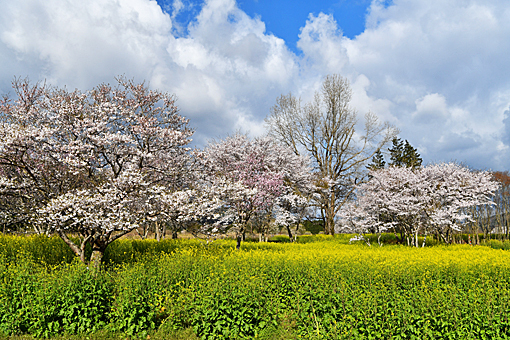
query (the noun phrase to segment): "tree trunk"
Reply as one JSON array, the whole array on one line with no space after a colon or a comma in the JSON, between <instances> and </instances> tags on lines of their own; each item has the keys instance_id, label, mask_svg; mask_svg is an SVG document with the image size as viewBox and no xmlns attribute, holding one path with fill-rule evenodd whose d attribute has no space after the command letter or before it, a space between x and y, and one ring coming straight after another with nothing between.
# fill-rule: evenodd
<instances>
[{"instance_id":1,"label":"tree trunk","mask_svg":"<svg viewBox=\"0 0 510 340\"><path fill-rule=\"evenodd\" d=\"M161 230L160 230L158 222L156 220L155 225L155 237L158 242L161 240Z\"/></svg>"},{"instance_id":2,"label":"tree trunk","mask_svg":"<svg viewBox=\"0 0 510 340\"><path fill-rule=\"evenodd\" d=\"M297 222L295 231L294 236L294 242L297 242L297 238L298 234L301 221L301 216Z\"/></svg>"},{"instance_id":3,"label":"tree trunk","mask_svg":"<svg viewBox=\"0 0 510 340\"><path fill-rule=\"evenodd\" d=\"M104 249L98 247L94 247L92 251L92 253L89 264L90 267L97 272L99 271L104 253Z\"/></svg>"},{"instance_id":4,"label":"tree trunk","mask_svg":"<svg viewBox=\"0 0 510 340\"><path fill-rule=\"evenodd\" d=\"M293 242L293 237L292 232L289 224L288 226L287 224L286 228L288 232L289 240L291 242Z\"/></svg>"},{"instance_id":5,"label":"tree trunk","mask_svg":"<svg viewBox=\"0 0 510 340\"><path fill-rule=\"evenodd\" d=\"M161 224L156 221L155 224L156 233L156 237L157 241L160 241L164 239L166 234L166 223Z\"/></svg>"},{"instance_id":6,"label":"tree trunk","mask_svg":"<svg viewBox=\"0 0 510 340\"><path fill-rule=\"evenodd\" d=\"M259 237L259 241L262 242L267 242L266 228L264 226L261 231L261 233Z\"/></svg>"},{"instance_id":7,"label":"tree trunk","mask_svg":"<svg viewBox=\"0 0 510 340\"><path fill-rule=\"evenodd\" d=\"M80 246L80 252L79 257L80 255L80 261L85 264L86 264L85 251L86 245L86 241L82 241L81 245Z\"/></svg>"},{"instance_id":8,"label":"tree trunk","mask_svg":"<svg viewBox=\"0 0 510 340\"><path fill-rule=\"evenodd\" d=\"M327 236L328 234L333 236L335 233L335 228L334 230L335 225L334 220L335 215L334 211L334 207L329 207L328 205L325 210L325 217L324 221L325 223L324 228L324 232Z\"/></svg>"},{"instance_id":9,"label":"tree trunk","mask_svg":"<svg viewBox=\"0 0 510 340\"><path fill-rule=\"evenodd\" d=\"M86 264L85 253L85 248L87 243L91 238L94 235L88 235L83 238L79 247L71 241L63 231L60 230L57 232L60 237L71 249L75 254L75 255L79 257L82 263Z\"/></svg>"},{"instance_id":10,"label":"tree trunk","mask_svg":"<svg viewBox=\"0 0 510 340\"><path fill-rule=\"evenodd\" d=\"M143 240L145 240L148 236L148 234L150 230L151 229L144 224L141 228L138 228L136 230L138 234L141 238ZM141 229L141 232L140 230Z\"/></svg>"},{"instance_id":11,"label":"tree trunk","mask_svg":"<svg viewBox=\"0 0 510 340\"><path fill-rule=\"evenodd\" d=\"M327 224L326 220L325 213L324 209L321 209L321 218L323 222L323 228L324 234L328 234L327 228Z\"/></svg>"},{"instance_id":12,"label":"tree trunk","mask_svg":"<svg viewBox=\"0 0 510 340\"><path fill-rule=\"evenodd\" d=\"M236 246L236 250L240 250L241 246L241 242L244 241L244 237L246 229L246 225L242 225L236 233L236 239L237 243Z\"/></svg>"},{"instance_id":13,"label":"tree trunk","mask_svg":"<svg viewBox=\"0 0 510 340\"><path fill-rule=\"evenodd\" d=\"M240 233L238 233L236 237L237 242L236 246L236 250L240 250L242 239L242 234Z\"/></svg>"}]
</instances>

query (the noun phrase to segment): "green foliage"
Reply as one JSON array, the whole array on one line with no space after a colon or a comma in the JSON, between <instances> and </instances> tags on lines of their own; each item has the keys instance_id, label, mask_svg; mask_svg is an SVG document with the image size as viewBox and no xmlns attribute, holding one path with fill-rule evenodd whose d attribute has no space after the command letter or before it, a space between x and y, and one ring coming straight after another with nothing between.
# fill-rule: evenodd
<instances>
[{"instance_id":1,"label":"green foliage","mask_svg":"<svg viewBox=\"0 0 510 340\"><path fill-rule=\"evenodd\" d=\"M108 321L107 315L110 310L111 296L109 281L105 275L96 276L82 264L77 261L71 265L65 266L58 271L54 271L41 280L44 286L40 291L42 295L37 297L39 303L33 307L33 312L36 316L36 320L32 323L31 327L33 335L46 337L64 332L72 334L95 332L105 327Z\"/></svg>"},{"instance_id":2,"label":"green foliage","mask_svg":"<svg viewBox=\"0 0 510 340\"><path fill-rule=\"evenodd\" d=\"M490 239L492 240L487 240L482 243L482 244L491 248L494 249L510 250L510 240L499 240L493 239L495 240Z\"/></svg>"},{"instance_id":3,"label":"green foliage","mask_svg":"<svg viewBox=\"0 0 510 340\"><path fill-rule=\"evenodd\" d=\"M510 253L501 250L464 245L427 247L419 249L390 245L392 235L387 234L384 247L347 244L351 235L301 235L296 243L248 243L239 251L235 251L235 240L216 241L208 245L194 239L164 242L121 240L110 249L109 264L99 272L91 272L77 260L50 265L26 252L21 240L13 238L21 252L12 253L13 247L3 246L0 260L0 333L15 339L24 334L40 337L51 337L71 339L116 339L135 338L170 339L424 339L506 339L510 333ZM49 262L57 261L51 254L45 254ZM50 237L40 242L55 242Z\"/></svg>"},{"instance_id":4,"label":"green foliage","mask_svg":"<svg viewBox=\"0 0 510 340\"><path fill-rule=\"evenodd\" d=\"M132 268L122 270L123 275L116 275L117 281L115 285L117 289L115 293L115 300L111 315L112 319L117 321L113 328L116 330L124 332L129 335L142 334L146 333L150 329L154 329L157 324L158 312L157 305L158 289L157 280L154 276L150 274L150 269L143 265L136 265Z\"/></svg>"},{"instance_id":5,"label":"green foliage","mask_svg":"<svg viewBox=\"0 0 510 340\"><path fill-rule=\"evenodd\" d=\"M404 145L403 141L399 138L395 137L392 141L392 148L387 149L390 153L390 161L389 165L398 166L402 166L404 165L403 160L404 149Z\"/></svg>"},{"instance_id":6,"label":"green foliage","mask_svg":"<svg viewBox=\"0 0 510 340\"><path fill-rule=\"evenodd\" d=\"M276 235L271 237L270 237L268 241L271 242L282 243L286 243L290 242L289 237L285 235Z\"/></svg>"},{"instance_id":7,"label":"green foliage","mask_svg":"<svg viewBox=\"0 0 510 340\"><path fill-rule=\"evenodd\" d=\"M235 281L229 282L223 280L213 281L208 286L204 288L205 292L200 293L201 299L196 299L193 305L193 316L191 322L196 333L202 335L202 338L212 339L223 338L246 338L251 339L260 332L271 319L264 307L265 298L262 294L265 290L253 284L253 281L249 283L243 281L239 282ZM228 279L235 279L233 276Z\"/></svg>"},{"instance_id":8,"label":"green foliage","mask_svg":"<svg viewBox=\"0 0 510 340\"><path fill-rule=\"evenodd\" d=\"M402 160L405 165L406 166L414 169L417 168L421 167L422 163L422 160L419 153L418 153L416 148L412 147L408 141L406 140L405 142L403 156L402 155Z\"/></svg>"},{"instance_id":9,"label":"green foliage","mask_svg":"<svg viewBox=\"0 0 510 340\"><path fill-rule=\"evenodd\" d=\"M413 168L413 169L418 168L422 165L422 160L416 148L412 147L407 140L403 141L399 138L395 137L392 141L392 147L387 150L390 152L390 161L389 165L394 166L403 166Z\"/></svg>"},{"instance_id":10,"label":"green foliage","mask_svg":"<svg viewBox=\"0 0 510 340\"><path fill-rule=\"evenodd\" d=\"M384 157L380 149L378 149L372 158L372 162L366 167L370 170L375 170L382 169L384 168L386 163L384 159Z\"/></svg>"},{"instance_id":11,"label":"green foliage","mask_svg":"<svg viewBox=\"0 0 510 340\"><path fill-rule=\"evenodd\" d=\"M319 233L324 231L324 224L322 220L317 220L311 221L307 220L302 222L305 230L308 231L314 235L319 234Z\"/></svg>"},{"instance_id":12,"label":"green foliage","mask_svg":"<svg viewBox=\"0 0 510 340\"><path fill-rule=\"evenodd\" d=\"M0 331L6 334L16 334L31 333L38 337L47 337L61 333L86 333L98 331L106 325L106 314L109 310L111 293L109 289L108 281L105 277L92 275L90 271L82 264L77 261L57 267L45 267L35 263L20 254L15 261L10 263L3 258L0 265L2 285L0 291Z\"/></svg>"},{"instance_id":13,"label":"green foliage","mask_svg":"<svg viewBox=\"0 0 510 340\"><path fill-rule=\"evenodd\" d=\"M8 259L15 259L21 252L27 256L33 261L37 263L42 263L53 266L62 263L62 262L71 263L75 256L75 255L71 250L59 237L55 236L50 237L43 235L21 236L16 236L0 234L0 254Z\"/></svg>"}]
</instances>

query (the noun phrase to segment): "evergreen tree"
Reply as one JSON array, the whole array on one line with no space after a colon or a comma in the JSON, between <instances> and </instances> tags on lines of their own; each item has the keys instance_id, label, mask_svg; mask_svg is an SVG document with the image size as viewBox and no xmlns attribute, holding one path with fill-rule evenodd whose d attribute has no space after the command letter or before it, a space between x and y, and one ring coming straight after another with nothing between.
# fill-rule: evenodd
<instances>
[{"instance_id":1,"label":"evergreen tree","mask_svg":"<svg viewBox=\"0 0 510 340\"><path fill-rule=\"evenodd\" d=\"M370 170L375 170L382 169L384 168L386 163L383 156L383 155L379 148L374 155L372 159L372 163L371 163L366 167Z\"/></svg>"},{"instance_id":2,"label":"evergreen tree","mask_svg":"<svg viewBox=\"0 0 510 340\"><path fill-rule=\"evenodd\" d=\"M406 140L404 145L403 162L407 167L414 169L421 167L422 163L422 160L419 153L418 153L416 148L413 148L407 140Z\"/></svg>"},{"instance_id":3,"label":"evergreen tree","mask_svg":"<svg viewBox=\"0 0 510 340\"><path fill-rule=\"evenodd\" d=\"M404 142L399 138L395 137L392 141L393 146L387 150L390 152L390 161L389 165L392 166L399 166L399 167L404 165L403 161L404 157Z\"/></svg>"},{"instance_id":4,"label":"evergreen tree","mask_svg":"<svg viewBox=\"0 0 510 340\"><path fill-rule=\"evenodd\" d=\"M390 152L390 161L389 165L392 166L406 167L414 169L421 167L422 163L422 160L416 148L412 147L406 139L405 142L399 138L395 137L392 141L393 147L387 150Z\"/></svg>"}]
</instances>

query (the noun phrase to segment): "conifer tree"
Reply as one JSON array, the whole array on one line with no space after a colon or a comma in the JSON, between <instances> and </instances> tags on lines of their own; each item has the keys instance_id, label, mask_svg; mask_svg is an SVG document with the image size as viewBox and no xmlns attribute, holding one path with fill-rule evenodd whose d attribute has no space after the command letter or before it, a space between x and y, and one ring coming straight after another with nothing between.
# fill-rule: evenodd
<instances>
[{"instance_id":1,"label":"conifer tree","mask_svg":"<svg viewBox=\"0 0 510 340\"><path fill-rule=\"evenodd\" d=\"M384 157L382 153L379 148L379 150L377 150L372 159L372 163L370 163L367 167L368 169L373 171L374 170L382 169L384 168L386 163L384 159Z\"/></svg>"},{"instance_id":2,"label":"conifer tree","mask_svg":"<svg viewBox=\"0 0 510 340\"><path fill-rule=\"evenodd\" d=\"M403 166L404 145L403 141L400 138L396 137L392 139L392 148L387 149L390 153L390 161L389 165L392 166Z\"/></svg>"},{"instance_id":3,"label":"conifer tree","mask_svg":"<svg viewBox=\"0 0 510 340\"><path fill-rule=\"evenodd\" d=\"M422 159L416 148L412 147L406 139L405 142L399 138L395 137L392 141L393 147L387 150L390 152L390 161L389 165L392 166L406 167L414 169L421 167L422 163Z\"/></svg>"},{"instance_id":4,"label":"conifer tree","mask_svg":"<svg viewBox=\"0 0 510 340\"><path fill-rule=\"evenodd\" d=\"M407 140L406 140L404 145L403 162L407 167L414 169L421 167L422 163L422 160L419 153L418 153L416 148L413 148Z\"/></svg>"}]
</instances>

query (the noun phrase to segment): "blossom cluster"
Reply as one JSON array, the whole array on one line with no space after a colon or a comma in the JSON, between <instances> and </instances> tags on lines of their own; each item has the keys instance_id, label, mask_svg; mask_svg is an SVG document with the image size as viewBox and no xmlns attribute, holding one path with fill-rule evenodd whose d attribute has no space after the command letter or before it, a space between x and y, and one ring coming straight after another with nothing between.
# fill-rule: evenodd
<instances>
[{"instance_id":1,"label":"blossom cluster","mask_svg":"<svg viewBox=\"0 0 510 340\"><path fill-rule=\"evenodd\" d=\"M256 138L251 140L244 135L237 134L220 141L211 143L197 157L200 161L200 179L196 183L195 191L199 194L196 196L194 214L200 221L202 233L234 231L240 236L245 230L247 223L256 216L276 214L277 220L280 212L285 211L281 203L284 198L291 194L302 192L310 185L311 175L309 161L304 157L298 156L289 149L276 143L270 138Z\"/></svg>"},{"instance_id":2,"label":"blossom cluster","mask_svg":"<svg viewBox=\"0 0 510 340\"><path fill-rule=\"evenodd\" d=\"M432 164L422 168L415 169L395 166L370 172L371 180L357 187L357 198L355 202L351 202L340 214L344 228L350 231L362 234L367 232L380 233L387 231L393 231L408 239L414 245L418 246L418 234L437 233L444 241L448 242L452 231L460 231L464 223L473 222L471 217L467 212L467 208L493 204L492 198L499 186L498 182L494 181L490 173L483 171L472 171L455 163Z\"/></svg>"}]
</instances>

